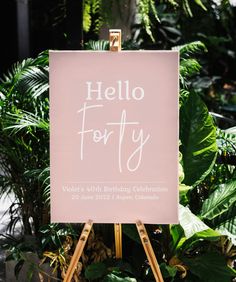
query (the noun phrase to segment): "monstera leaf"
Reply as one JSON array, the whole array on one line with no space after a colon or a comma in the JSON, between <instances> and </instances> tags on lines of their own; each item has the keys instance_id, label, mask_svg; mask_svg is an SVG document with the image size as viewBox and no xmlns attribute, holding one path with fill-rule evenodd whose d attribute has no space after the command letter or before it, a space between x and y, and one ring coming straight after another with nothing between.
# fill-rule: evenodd
<instances>
[{"instance_id":1,"label":"monstera leaf","mask_svg":"<svg viewBox=\"0 0 236 282\"><path fill-rule=\"evenodd\" d=\"M174 250L181 253L181 252L190 248L194 244L196 244L204 240L209 241L216 241L220 238L221 234L218 232L212 229L207 225L198 217L191 212L189 208L179 205L179 219L180 225L173 225L170 229L173 241L172 248Z\"/></svg>"},{"instance_id":2,"label":"monstera leaf","mask_svg":"<svg viewBox=\"0 0 236 282\"><path fill-rule=\"evenodd\" d=\"M225 184L221 184L210 196L203 204L202 209L200 214L204 219L211 220L215 219L215 218L220 216L226 212L230 209L230 207L234 205L236 201L236 180L230 182Z\"/></svg>"},{"instance_id":3,"label":"monstera leaf","mask_svg":"<svg viewBox=\"0 0 236 282\"><path fill-rule=\"evenodd\" d=\"M218 229L221 233L229 236L236 243L236 235L235 237L236 231L236 179L227 183L219 185L219 186L209 197L203 204L200 214L203 219L211 223L211 225Z\"/></svg>"},{"instance_id":4,"label":"monstera leaf","mask_svg":"<svg viewBox=\"0 0 236 282\"><path fill-rule=\"evenodd\" d=\"M88 266L85 271L85 275L86 279L90 280L94 280L98 279L102 277L106 274L106 265L104 263L100 262L99 263L95 263Z\"/></svg>"},{"instance_id":5,"label":"monstera leaf","mask_svg":"<svg viewBox=\"0 0 236 282\"><path fill-rule=\"evenodd\" d=\"M196 185L202 181L210 171L214 164L217 152L216 135L216 130L211 117L206 106L199 96L195 93L190 93L186 100L182 105L180 111L180 137L182 145L180 149L183 155L183 164L185 176L184 180L184 184L189 185Z\"/></svg>"},{"instance_id":6,"label":"monstera leaf","mask_svg":"<svg viewBox=\"0 0 236 282\"><path fill-rule=\"evenodd\" d=\"M189 208L181 205L179 205L179 218L180 224L184 231L186 239L191 237L197 233L210 229L203 221L191 212ZM215 234L218 235L220 234Z\"/></svg>"},{"instance_id":7,"label":"monstera leaf","mask_svg":"<svg viewBox=\"0 0 236 282\"><path fill-rule=\"evenodd\" d=\"M231 282L233 277L235 277L236 273L236 271L229 267L226 262L225 258L220 254L215 252L210 252L203 254L199 254L199 255L193 258L183 258L184 263L189 267L190 271L191 272L197 276L201 282Z\"/></svg>"}]
</instances>

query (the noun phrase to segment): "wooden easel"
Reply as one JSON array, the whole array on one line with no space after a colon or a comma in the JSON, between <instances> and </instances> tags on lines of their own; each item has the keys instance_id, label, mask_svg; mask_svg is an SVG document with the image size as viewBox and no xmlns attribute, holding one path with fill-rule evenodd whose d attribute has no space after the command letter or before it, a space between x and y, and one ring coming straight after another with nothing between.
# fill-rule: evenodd
<instances>
[{"instance_id":1,"label":"wooden easel","mask_svg":"<svg viewBox=\"0 0 236 282\"><path fill-rule=\"evenodd\" d=\"M143 246L143 247L147 257L154 276L157 282L164 282L160 269L159 265L156 258L144 224L139 220L135 223ZM74 253L72 257L67 271L63 282L71 282L74 272L76 268L85 246L91 230L93 223L90 219L85 225L83 229L79 239ZM114 226L115 245L115 249L116 259L122 259L122 225L119 223L115 223ZM121 30L117 29L113 29L109 31L109 35L110 51L121 51Z\"/></svg>"}]
</instances>

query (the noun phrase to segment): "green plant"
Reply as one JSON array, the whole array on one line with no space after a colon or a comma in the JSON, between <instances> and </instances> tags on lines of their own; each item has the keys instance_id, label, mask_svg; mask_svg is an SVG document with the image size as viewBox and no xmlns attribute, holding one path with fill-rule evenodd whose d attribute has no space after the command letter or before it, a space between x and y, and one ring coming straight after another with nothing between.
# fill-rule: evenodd
<instances>
[{"instance_id":1,"label":"green plant","mask_svg":"<svg viewBox=\"0 0 236 282\"><path fill-rule=\"evenodd\" d=\"M49 108L48 91L48 57L46 52L41 54L35 59L28 59L14 65L12 69L8 74L4 76L0 83L0 91L1 95L0 104L0 141L1 175L0 179L1 187L0 196L6 193L13 192L15 196L14 209L10 209L12 220L9 227L12 232L17 221L22 222L24 234L38 234L39 229L43 222L47 222L48 212L43 200L44 181L41 176L42 172L49 164L49 121L48 112Z\"/></svg>"},{"instance_id":2,"label":"green plant","mask_svg":"<svg viewBox=\"0 0 236 282\"><path fill-rule=\"evenodd\" d=\"M97 38L102 26L106 26L110 28L118 27L120 28L124 23L132 28L132 40L140 45L140 48L151 49L168 49L172 46L178 44L182 35L178 24L180 16L189 17L193 17L194 12L192 11L197 7L199 7L206 12L206 8L202 0L195 0L193 5L189 0L180 1L178 0L140 0L135 2L128 0L112 0L108 1L100 0L84 0L84 6L83 27L86 39L92 39Z\"/></svg>"},{"instance_id":3,"label":"green plant","mask_svg":"<svg viewBox=\"0 0 236 282\"><path fill-rule=\"evenodd\" d=\"M179 47L181 56L180 65L180 77L182 84L182 90L180 94L180 135L181 143L180 148L182 155L181 162L183 169L180 168L180 199L183 204L194 208L190 199L193 194L196 194L195 201L199 205L195 215L190 211L188 207L180 207L180 225L172 226L169 232L167 228L162 229L163 237L159 237L160 245L164 244L163 240L170 239L164 252L166 258L169 266L173 266L178 270L180 277L184 278L188 281L222 281L230 281L236 275L232 267L232 261L235 260L235 240L232 231L234 235L235 205L236 182L232 180L233 175L226 180L229 181L218 188L216 185L206 186L208 193L202 198L199 192L199 186L206 184L206 180L215 168L217 155L221 152L217 147L217 139L216 129L213 120L201 98L188 87L188 77L196 74L199 70L199 64L192 57L194 52L205 49L203 45L196 44ZM173 281L178 281L178 273L174 279L170 271L169 276ZM214 264L219 266L220 272L215 271ZM233 136L228 135L228 136L229 143ZM209 263L212 259L215 263Z\"/></svg>"},{"instance_id":4,"label":"green plant","mask_svg":"<svg viewBox=\"0 0 236 282\"><path fill-rule=\"evenodd\" d=\"M52 268L53 266L53 273L60 273L61 278L64 278L65 274L67 270L77 242L76 237L75 230L69 225L65 226L56 224L52 224L41 229L43 235L41 239L44 249L48 250L43 253L43 257L42 262L49 261ZM73 278L76 281L80 281L83 274L88 280L93 280L100 277L101 273L103 274L107 273L105 265L101 262L107 259L110 260L112 256L112 251L104 243L101 236L95 234L93 228L88 239L86 249L83 254L81 260L78 264L75 272Z\"/></svg>"},{"instance_id":5,"label":"green plant","mask_svg":"<svg viewBox=\"0 0 236 282\"><path fill-rule=\"evenodd\" d=\"M201 9L195 9L195 17L189 18L182 16L179 21L179 26L182 33L182 40L185 41L199 40L203 42L209 51L201 60L202 69L197 76L189 80L192 89L199 93L207 105L210 111L214 113L217 118L217 121L220 127L226 129L227 127L235 125L235 104L234 100L235 86L235 78L234 76L235 62L234 58L236 53L235 46L235 39L234 24L236 15L235 12L235 7L232 6L230 1L226 0L227 1L204 1L204 3L207 8L207 12L205 12Z\"/></svg>"},{"instance_id":6,"label":"green plant","mask_svg":"<svg viewBox=\"0 0 236 282\"><path fill-rule=\"evenodd\" d=\"M220 282L230 282L236 275L233 265L236 256L235 251L235 211L236 199L235 194L236 188L234 172L226 178L222 178L221 185L208 181L216 167L217 155L223 150L229 151L234 149L234 134L230 133L221 133L219 147L217 147L217 131L213 120L206 106L199 95L192 90L188 82L189 78L194 76L200 71L200 65L194 56L201 51L205 51L204 45L199 42L195 42L178 47L180 54L180 83L181 87L180 96L180 182L180 225L161 225L147 226L148 231L162 271L165 281L178 281L193 282L197 281ZM32 193L40 193L40 197L34 203L38 215L45 209L45 200L44 196L49 197L49 171L48 140L49 136L48 117L48 68L47 54L43 53L36 60L30 59L18 65L17 70L1 83L1 141L1 154L3 158L6 171L11 173L2 176L2 182L5 186L5 192L8 186L21 196L21 191ZM88 246L85 250L84 257L77 276L84 279L102 281L154 281L153 277L144 255L135 226L131 225L123 225L125 250L123 261L112 260L112 252L104 243L99 234L93 233ZM67 268L69 259L74 249L77 229L71 226L53 225L46 225L41 231L42 246L46 261L48 258L55 270L60 270L63 274ZM93 42L87 45L88 48L106 48L107 44ZM199 192L203 184L207 192L202 198ZM29 211L27 221L31 215L35 221L35 214ZM193 194L197 203L197 209L192 202ZM22 197L20 203L28 203L26 198ZM19 205L21 214L25 212L24 207ZM8 146L13 143L14 147ZM17 171L17 178L14 177ZM28 186L37 183L37 185Z\"/></svg>"},{"instance_id":7,"label":"green plant","mask_svg":"<svg viewBox=\"0 0 236 282\"><path fill-rule=\"evenodd\" d=\"M109 41L103 40L97 41L93 41L92 40L88 41L86 44L85 42L85 46L84 46L86 50L108 50L109 48Z\"/></svg>"}]
</instances>

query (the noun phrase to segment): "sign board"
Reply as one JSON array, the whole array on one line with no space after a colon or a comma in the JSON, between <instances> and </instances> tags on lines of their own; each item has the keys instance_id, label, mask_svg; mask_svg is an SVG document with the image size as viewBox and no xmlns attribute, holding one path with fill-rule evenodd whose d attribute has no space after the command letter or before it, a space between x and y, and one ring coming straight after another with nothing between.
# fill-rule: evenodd
<instances>
[{"instance_id":1,"label":"sign board","mask_svg":"<svg viewBox=\"0 0 236 282\"><path fill-rule=\"evenodd\" d=\"M105 51L101 52L75 51L50 51L50 115L51 201L51 221L56 222L85 222L90 219L97 223L133 223L138 219L145 223L178 223L178 52L172 51L131 51L113 52Z\"/></svg>"}]
</instances>

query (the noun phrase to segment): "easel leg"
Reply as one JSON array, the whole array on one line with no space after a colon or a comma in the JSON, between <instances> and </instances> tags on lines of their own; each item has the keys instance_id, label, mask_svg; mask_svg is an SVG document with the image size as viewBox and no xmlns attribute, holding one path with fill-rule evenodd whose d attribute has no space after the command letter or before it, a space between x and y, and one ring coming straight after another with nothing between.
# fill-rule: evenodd
<instances>
[{"instance_id":1,"label":"easel leg","mask_svg":"<svg viewBox=\"0 0 236 282\"><path fill-rule=\"evenodd\" d=\"M115 224L114 225L115 244L115 247L116 259L121 259L122 257L122 225L118 223L117 223Z\"/></svg>"},{"instance_id":2,"label":"easel leg","mask_svg":"<svg viewBox=\"0 0 236 282\"><path fill-rule=\"evenodd\" d=\"M147 257L152 270L154 276L156 281L159 282L164 282L159 266L159 265L157 261L152 247L147 233L146 229L144 225L141 221L137 221L136 224L137 229L142 243Z\"/></svg>"},{"instance_id":3,"label":"easel leg","mask_svg":"<svg viewBox=\"0 0 236 282\"><path fill-rule=\"evenodd\" d=\"M67 271L64 279L63 282L71 282L74 272L77 266L79 260L81 256L86 243L92 227L93 223L90 219L85 225L83 229L77 244L76 247L76 248L72 257Z\"/></svg>"}]
</instances>

